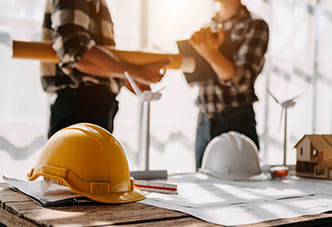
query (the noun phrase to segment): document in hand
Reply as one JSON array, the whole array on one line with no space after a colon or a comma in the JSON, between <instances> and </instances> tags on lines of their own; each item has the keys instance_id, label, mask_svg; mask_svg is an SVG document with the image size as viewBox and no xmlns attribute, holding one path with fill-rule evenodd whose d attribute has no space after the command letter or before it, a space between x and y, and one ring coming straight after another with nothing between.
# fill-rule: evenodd
<instances>
[{"instance_id":1,"label":"document in hand","mask_svg":"<svg viewBox=\"0 0 332 227\"><path fill-rule=\"evenodd\" d=\"M195 65L195 69L192 73L184 72L185 77L188 83L190 84L191 83L203 81L209 79L217 79L217 76L215 72L212 68L210 64L191 46L188 40L180 40L182 41L177 41L177 45L180 53L182 56L182 58L194 58ZM231 34L230 31L225 31L225 39L223 44L221 45L219 49L223 56L227 58L228 60L233 62L233 46L231 38Z\"/></svg>"},{"instance_id":2,"label":"document in hand","mask_svg":"<svg viewBox=\"0 0 332 227\"><path fill-rule=\"evenodd\" d=\"M194 58L195 62L195 71L191 73L184 72L184 73L186 80L189 84L191 83L203 81L209 79L217 78L216 74L212 68L206 60L194 50L194 48L190 45L188 40L183 40L181 41L177 41L177 44L181 55L185 57L190 57Z\"/></svg>"}]
</instances>

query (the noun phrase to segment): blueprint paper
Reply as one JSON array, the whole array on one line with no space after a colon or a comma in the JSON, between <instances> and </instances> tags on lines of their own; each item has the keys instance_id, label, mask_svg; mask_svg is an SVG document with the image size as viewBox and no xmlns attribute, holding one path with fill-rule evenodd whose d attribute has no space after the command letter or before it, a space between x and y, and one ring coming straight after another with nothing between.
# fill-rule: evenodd
<instances>
[{"instance_id":1,"label":"blueprint paper","mask_svg":"<svg viewBox=\"0 0 332 227\"><path fill-rule=\"evenodd\" d=\"M40 205L47 207L63 205L72 205L82 203L92 203L92 201L86 198L82 197L82 196L71 191L68 187L54 184L50 185L46 192L44 192L43 187L43 181L37 181L29 182L3 176L3 178L8 184L11 188L24 194Z\"/></svg>"},{"instance_id":2,"label":"blueprint paper","mask_svg":"<svg viewBox=\"0 0 332 227\"><path fill-rule=\"evenodd\" d=\"M228 181L216 179L200 173L169 177L166 182L178 184L178 195L166 195L154 193L149 193L146 199L140 202L142 203L159 207L183 212L212 223L229 226L232 225L242 225L287 218L292 218L307 215L317 214L332 210L332 182L328 181L310 179L306 179L295 177L283 180L249 181Z\"/></svg>"},{"instance_id":3,"label":"blueprint paper","mask_svg":"<svg viewBox=\"0 0 332 227\"><path fill-rule=\"evenodd\" d=\"M139 202L145 204L186 213L211 223L229 226L234 225L242 225L274 220L279 219L292 218L307 215L313 215L332 210L332 181L299 178L295 177L284 180L256 181L227 181L213 178L201 173L190 174L173 176L163 182L177 184L178 188L178 195L170 194L148 193L146 199ZM46 193L42 193L42 181L29 182L18 180L12 178L4 177L4 180L13 188L25 194L43 206L73 205L83 203L92 203L93 201L83 198L72 192L66 187L58 185L51 185L48 189Z\"/></svg>"}]
</instances>

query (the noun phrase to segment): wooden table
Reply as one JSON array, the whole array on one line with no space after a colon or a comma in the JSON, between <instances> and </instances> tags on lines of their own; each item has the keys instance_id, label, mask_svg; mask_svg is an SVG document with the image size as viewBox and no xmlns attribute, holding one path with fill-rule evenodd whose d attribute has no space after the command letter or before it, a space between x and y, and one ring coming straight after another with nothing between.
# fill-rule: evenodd
<instances>
[{"instance_id":1,"label":"wooden table","mask_svg":"<svg viewBox=\"0 0 332 227\"><path fill-rule=\"evenodd\" d=\"M27 197L9 188L3 182L0 186L0 222L0 226L6 225L9 226L90 226L111 226L115 225L132 226L216 226L193 217L187 214L137 203L133 203L117 205L84 205L44 208L32 201ZM332 213L322 213L324 214L267 222L250 225L246 225L246 227L281 226L332 226Z\"/></svg>"}]
</instances>

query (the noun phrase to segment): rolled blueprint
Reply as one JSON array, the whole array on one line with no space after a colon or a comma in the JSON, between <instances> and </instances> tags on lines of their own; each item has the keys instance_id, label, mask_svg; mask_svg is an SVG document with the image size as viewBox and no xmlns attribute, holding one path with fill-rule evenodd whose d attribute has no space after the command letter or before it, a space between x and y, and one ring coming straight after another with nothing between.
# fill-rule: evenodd
<instances>
[{"instance_id":1,"label":"rolled blueprint","mask_svg":"<svg viewBox=\"0 0 332 227\"><path fill-rule=\"evenodd\" d=\"M165 66L165 69L183 69L187 72L194 71L195 67L195 63L193 59L186 58L182 58L181 54L167 54L133 51L118 50L111 47L105 47L110 51L122 60L130 64L137 65L143 65L147 64L160 62L166 59L170 60L169 64ZM52 47L52 42L43 42L21 41L13 40L13 58L18 58L39 60L46 63L58 63L59 59L56 54Z\"/></svg>"}]
</instances>

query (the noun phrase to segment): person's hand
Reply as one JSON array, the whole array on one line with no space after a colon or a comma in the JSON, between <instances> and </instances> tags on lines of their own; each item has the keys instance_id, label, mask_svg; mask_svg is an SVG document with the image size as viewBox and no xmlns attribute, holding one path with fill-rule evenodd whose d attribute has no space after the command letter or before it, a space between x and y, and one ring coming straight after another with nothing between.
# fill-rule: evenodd
<instances>
[{"instance_id":1,"label":"person's hand","mask_svg":"<svg viewBox=\"0 0 332 227\"><path fill-rule=\"evenodd\" d=\"M166 65L171 61L167 59L165 60L157 63L153 63L141 66L135 67L130 74L136 82L137 81L138 81L143 84L147 85L151 83L155 83L160 81L166 73L166 69L163 67Z\"/></svg>"},{"instance_id":2,"label":"person's hand","mask_svg":"<svg viewBox=\"0 0 332 227\"><path fill-rule=\"evenodd\" d=\"M137 81L135 81L136 85L139 87L142 92L145 91L150 91L151 89L151 87L149 85L143 84ZM127 79L125 79L125 86L128 90L134 94L138 95L136 93Z\"/></svg>"},{"instance_id":3,"label":"person's hand","mask_svg":"<svg viewBox=\"0 0 332 227\"><path fill-rule=\"evenodd\" d=\"M189 42L198 53L207 60L211 59L211 58L214 54L219 52L219 47L223 44L224 40L224 32L222 28L218 28L217 32L213 33L209 27L206 28L203 28L199 31L194 33L191 37L189 41Z\"/></svg>"}]
</instances>

